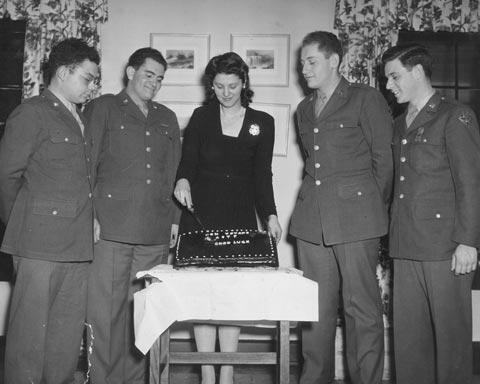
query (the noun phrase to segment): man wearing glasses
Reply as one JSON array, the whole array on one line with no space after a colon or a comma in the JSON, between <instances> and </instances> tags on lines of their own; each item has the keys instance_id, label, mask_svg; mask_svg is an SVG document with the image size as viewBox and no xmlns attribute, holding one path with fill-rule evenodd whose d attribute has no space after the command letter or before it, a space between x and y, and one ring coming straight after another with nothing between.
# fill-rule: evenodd
<instances>
[{"instance_id":1,"label":"man wearing glasses","mask_svg":"<svg viewBox=\"0 0 480 384\"><path fill-rule=\"evenodd\" d=\"M99 56L96 50L79 39L66 39L52 48L47 65L48 87L40 96L29 99L14 110L7 121L5 133L0 145L0 217L7 225L1 250L13 255L16 278L11 304L5 355L5 384L41 383L56 384L72 382L78 359L86 309L88 266L93 257L91 179L89 162L91 147L90 133L77 106L85 102L90 94L93 82L98 75Z\"/></svg>"}]
</instances>

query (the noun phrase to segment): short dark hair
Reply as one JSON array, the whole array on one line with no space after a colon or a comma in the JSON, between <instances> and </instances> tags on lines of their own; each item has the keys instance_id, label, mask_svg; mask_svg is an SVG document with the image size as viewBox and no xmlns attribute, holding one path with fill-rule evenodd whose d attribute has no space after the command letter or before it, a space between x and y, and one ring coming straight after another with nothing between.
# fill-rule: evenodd
<instances>
[{"instance_id":1,"label":"short dark hair","mask_svg":"<svg viewBox=\"0 0 480 384\"><path fill-rule=\"evenodd\" d=\"M49 84L59 67L64 66L75 66L81 64L83 61L88 60L98 65L100 61L99 55L96 49L90 46L83 40L75 38L69 38L61 41L52 47L48 60L43 67L45 84Z\"/></svg>"},{"instance_id":2,"label":"short dark hair","mask_svg":"<svg viewBox=\"0 0 480 384\"><path fill-rule=\"evenodd\" d=\"M241 102L242 106L247 107L251 101L254 93L250 88L250 82L248 73L249 71L249 67L237 53L233 52L228 52L223 54L213 57L206 66L204 79L206 90L207 101L209 102L216 99L215 93L213 89L213 82L216 75L221 73L224 74L232 74L237 75L242 82L243 86L241 93Z\"/></svg>"},{"instance_id":3,"label":"short dark hair","mask_svg":"<svg viewBox=\"0 0 480 384\"><path fill-rule=\"evenodd\" d=\"M419 44L403 44L394 46L386 50L382 56L382 62L384 66L389 62L398 59L404 67L405 67L410 71L414 65L421 65L426 76L430 79L432 75L432 57L426 47Z\"/></svg>"},{"instance_id":4,"label":"short dark hair","mask_svg":"<svg viewBox=\"0 0 480 384\"><path fill-rule=\"evenodd\" d=\"M318 50L324 53L325 57L328 58L333 54L337 54L339 57L339 65L341 64L343 56L343 51L342 46L339 40L336 35L330 32L324 31L315 31L310 33L305 36L302 42L302 48L309 45L317 45Z\"/></svg>"},{"instance_id":5,"label":"short dark hair","mask_svg":"<svg viewBox=\"0 0 480 384\"><path fill-rule=\"evenodd\" d=\"M151 59L157 62L163 66L166 71L167 69L167 63L161 52L153 48L145 47L146 48L141 48L137 50L130 56L126 67L131 66L137 70L141 66L145 63L146 59L150 58Z\"/></svg>"}]
</instances>

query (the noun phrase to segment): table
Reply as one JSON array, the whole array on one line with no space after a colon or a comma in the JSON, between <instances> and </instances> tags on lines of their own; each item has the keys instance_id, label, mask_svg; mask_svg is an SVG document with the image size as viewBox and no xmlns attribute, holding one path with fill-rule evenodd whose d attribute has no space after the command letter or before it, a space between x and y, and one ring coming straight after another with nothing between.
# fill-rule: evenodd
<instances>
[{"instance_id":1,"label":"table","mask_svg":"<svg viewBox=\"0 0 480 384\"><path fill-rule=\"evenodd\" d=\"M277 364L280 384L287 383L289 376L289 321L318 321L318 287L316 282L303 277L301 271L291 268L267 269L268 268L181 269L177 270L167 265L160 265L148 271L139 272L138 278L153 277L154 282L134 296L135 345L144 355L151 349L150 359L151 367L151 383L169 383L169 364L178 363L200 364L210 362L236 364ZM275 353L251 354L238 352L234 353L170 353L168 348L169 338L168 328L176 321L188 320L247 321L259 321L266 320L278 322L279 334L278 340L280 349ZM162 363L165 367L158 378L158 370Z\"/></svg>"}]
</instances>

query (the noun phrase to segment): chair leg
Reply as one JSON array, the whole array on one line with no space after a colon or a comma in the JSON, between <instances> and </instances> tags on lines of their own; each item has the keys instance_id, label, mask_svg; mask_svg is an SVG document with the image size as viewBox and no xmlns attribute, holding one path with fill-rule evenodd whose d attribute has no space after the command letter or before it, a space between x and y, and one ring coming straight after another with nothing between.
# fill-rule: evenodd
<instances>
[{"instance_id":1,"label":"chair leg","mask_svg":"<svg viewBox=\"0 0 480 384\"><path fill-rule=\"evenodd\" d=\"M279 321L277 328L277 358L278 362L277 369L277 383L282 384L289 384L290 368L290 351L289 338L290 334L289 325L289 321Z\"/></svg>"}]
</instances>

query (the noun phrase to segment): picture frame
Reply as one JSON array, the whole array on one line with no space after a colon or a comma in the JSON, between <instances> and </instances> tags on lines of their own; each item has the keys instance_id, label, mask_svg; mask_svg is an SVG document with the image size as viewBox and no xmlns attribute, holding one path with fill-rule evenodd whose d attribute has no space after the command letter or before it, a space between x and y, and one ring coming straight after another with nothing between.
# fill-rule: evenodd
<instances>
[{"instance_id":1,"label":"picture frame","mask_svg":"<svg viewBox=\"0 0 480 384\"><path fill-rule=\"evenodd\" d=\"M165 58L168 66L162 85L200 85L202 76L206 66L210 58L210 34L186 34L164 33L150 33L150 46L160 51Z\"/></svg>"},{"instance_id":2,"label":"picture frame","mask_svg":"<svg viewBox=\"0 0 480 384\"><path fill-rule=\"evenodd\" d=\"M184 131L189 121L194 110L202 105L202 102L186 101L163 101L163 100L158 102L174 111L177 117L179 125L181 137L183 138Z\"/></svg>"},{"instance_id":3,"label":"picture frame","mask_svg":"<svg viewBox=\"0 0 480 384\"><path fill-rule=\"evenodd\" d=\"M263 111L269 114L274 118L275 126L275 138L273 154L275 156L286 157L288 152L288 142L290 123L291 121L290 104L285 104L252 102L251 107L257 110Z\"/></svg>"},{"instance_id":4,"label":"picture frame","mask_svg":"<svg viewBox=\"0 0 480 384\"><path fill-rule=\"evenodd\" d=\"M231 34L230 45L232 50L240 55L249 67L249 75L251 85L258 86L272 86L285 87L289 85L290 59L290 35L286 34Z\"/></svg>"}]
</instances>

